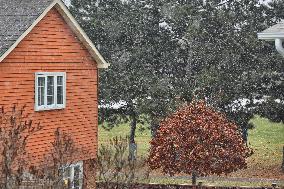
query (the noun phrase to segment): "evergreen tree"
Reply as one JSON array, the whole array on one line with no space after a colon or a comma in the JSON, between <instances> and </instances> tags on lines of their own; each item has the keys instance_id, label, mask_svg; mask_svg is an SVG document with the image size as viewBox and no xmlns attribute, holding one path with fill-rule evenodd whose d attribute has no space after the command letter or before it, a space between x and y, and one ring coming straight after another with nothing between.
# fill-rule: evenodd
<instances>
[{"instance_id":1,"label":"evergreen tree","mask_svg":"<svg viewBox=\"0 0 284 189\"><path fill-rule=\"evenodd\" d=\"M230 119L235 121L243 130L243 136L246 140L247 132L247 128L250 127L249 121L256 112L260 104L255 104L255 99L262 99L267 93L267 87L262 85L262 80L264 73L276 71L279 72L279 66L282 62L277 59L271 59L275 54L272 46L257 39L256 33L261 31L274 24L278 19L271 8L258 2L257 0L223 1L208 0L203 4L196 17L197 19L189 24L186 38L189 50L191 52L190 57L191 64L196 66L194 70L198 70L193 77L196 83L195 95L206 100L212 105L227 115Z\"/></svg>"},{"instance_id":2,"label":"evergreen tree","mask_svg":"<svg viewBox=\"0 0 284 189\"><path fill-rule=\"evenodd\" d=\"M257 39L256 33L261 31L274 24L284 15L280 13L279 7L284 7L282 1L274 1L269 6L262 4L257 0L224 1L218 0L195 1L185 0L147 0L143 1L133 0L128 1L114 0L72 0L72 5L70 9L100 51L111 65L110 69L100 71L100 104L103 108L107 104L121 103L119 109L101 108L102 117L108 119L109 127L120 121L130 121L130 143L136 144L134 139L136 126L145 116L154 134L159 122L181 103L190 101L194 98L202 98L221 112L225 113L228 118L236 122L243 130L243 137L246 138L250 120L255 113L260 113L265 116L269 117L266 105L259 111L260 104L255 103L255 99L262 99L266 96L270 96L273 102L277 99L283 99L283 61L275 51L273 45ZM274 113L278 118L281 114L281 108Z\"/></svg>"},{"instance_id":3,"label":"evergreen tree","mask_svg":"<svg viewBox=\"0 0 284 189\"><path fill-rule=\"evenodd\" d=\"M111 68L100 73L100 102L102 106L109 104L121 103L124 104L117 109L105 108L101 113L108 118L109 125L112 126L123 118L130 121L130 144L135 144L135 132L137 124L140 120L140 115L146 115L148 123L158 123L159 117L169 110L169 100L172 99L169 81L166 77L170 74L167 68L171 67L168 62L174 62L173 53L169 53L173 44L170 31L160 26L160 24L163 20L162 12L163 1L121 1L117 0L113 1L81 1L73 0L71 10L92 39L100 48L99 49L111 64Z\"/></svg>"}]
</instances>

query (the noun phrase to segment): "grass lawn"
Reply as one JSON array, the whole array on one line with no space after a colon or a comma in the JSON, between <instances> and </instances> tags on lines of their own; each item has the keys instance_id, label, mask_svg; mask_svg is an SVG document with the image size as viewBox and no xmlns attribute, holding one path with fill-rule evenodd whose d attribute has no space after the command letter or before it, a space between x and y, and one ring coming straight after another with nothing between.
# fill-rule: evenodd
<instances>
[{"instance_id":1,"label":"grass lawn","mask_svg":"<svg viewBox=\"0 0 284 189\"><path fill-rule=\"evenodd\" d=\"M284 124L278 123L273 123L266 119L261 118L256 116L252 121L256 128L249 131L249 146L254 150L254 154L248 159L248 169L236 172L231 176L248 177L273 178L276 178L284 180L284 174L280 170L280 166L282 162L282 156L283 152L282 151L284 144Z\"/></svg>"},{"instance_id":2,"label":"grass lawn","mask_svg":"<svg viewBox=\"0 0 284 189\"><path fill-rule=\"evenodd\" d=\"M129 135L129 133L130 129L128 124L122 124L120 125L115 127L109 131L106 130L99 126L99 144L106 143L112 138L117 136L121 136L124 137L128 135ZM149 141L150 143L151 135L149 129L143 130L139 129L142 127L139 124L136 132L136 136L135 138L137 145L137 150L138 156L147 156L148 152L148 150L150 146Z\"/></svg>"},{"instance_id":3,"label":"grass lawn","mask_svg":"<svg viewBox=\"0 0 284 189\"><path fill-rule=\"evenodd\" d=\"M254 150L254 154L248 159L248 168L245 170L238 171L229 175L229 177L259 178L272 179L281 179L281 185L284 186L284 174L280 172L280 167L282 160L282 149L284 145L284 124L277 123L273 123L266 119L257 116L251 121L255 124L255 128L249 131L249 146ZM113 128L111 131L107 131L100 127L99 128L99 143L103 143L107 142L111 138L117 136L124 136L128 135L129 131L129 125L125 124ZM138 155L147 156L149 147L149 142L151 138L149 130L140 131L138 126L136 134L136 141L138 144ZM217 182L209 181L203 182L210 185L216 185L220 184L226 186L239 185L253 186L256 184L248 183L237 184L236 182L230 182L229 184L223 181L215 181ZM151 182L160 183L184 183L184 180L162 179L156 179L152 178ZM257 186L269 186L271 182L259 182Z\"/></svg>"}]
</instances>

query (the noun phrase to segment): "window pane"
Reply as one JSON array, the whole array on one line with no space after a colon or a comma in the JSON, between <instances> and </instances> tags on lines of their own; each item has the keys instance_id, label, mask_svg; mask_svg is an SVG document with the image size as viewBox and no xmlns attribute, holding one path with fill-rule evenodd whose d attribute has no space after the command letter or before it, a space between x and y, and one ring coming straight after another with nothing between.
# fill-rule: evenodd
<instances>
[{"instance_id":1,"label":"window pane","mask_svg":"<svg viewBox=\"0 0 284 189\"><path fill-rule=\"evenodd\" d=\"M73 180L74 184L74 188L76 189L80 189L80 184L81 186L80 181L81 180L80 177L81 171L80 166L75 166L74 169L74 182Z\"/></svg>"},{"instance_id":2,"label":"window pane","mask_svg":"<svg viewBox=\"0 0 284 189\"><path fill-rule=\"evenodd\" d=\"M38 86L44 87L45 83L45 78L43 77L38 77Z\"/></svg>"},{"instance_id":3,"label":"window pane","mask_svg":"<svg viewBox=\"0 0 284 189\"><path fill-rule=\"evenodd\" d=\"M44 86L45 82L45 78L43 77L39 77L38 80L38 106L40 106L44 105L44 94L45 88Z\"/></svg>"},{"instance_id":4,"label":"window pane","mask_svg":"<svg viewBox=\"0 0 284 189\"><path fill-rule=\"evenodd\" d=\"M47 79L47 105L51 105L54 104L54 76L48 76Z\"/></svg>"},{"instance_id":5,"label":"window pane","mask_svg":"<svg viewBox=\"0 0 284 189\"><path fill-rule=\"evenodd\" d=\"M64 170L64 178L70 178L71 176L71 168L70 167L66 167Z\"/></svg>"},{"instance_id":6,"label":"window pane","mask_svg":"<svg viewBox=\"0 0 284 189\"><path fill-rule=\"evenodd\" d=\"M63 85L63 76L57 76L57 85Z\"/></svg>"},{"instance_id":7,"label":"window pane","mask_svg":"<svg viewBox=\"0 0 284 189\"><path fill-rule=\"evenodd\" d=\"M57 89L57 104L63 104L63 86L58 86Z\"/></svg>"}]
</instances>

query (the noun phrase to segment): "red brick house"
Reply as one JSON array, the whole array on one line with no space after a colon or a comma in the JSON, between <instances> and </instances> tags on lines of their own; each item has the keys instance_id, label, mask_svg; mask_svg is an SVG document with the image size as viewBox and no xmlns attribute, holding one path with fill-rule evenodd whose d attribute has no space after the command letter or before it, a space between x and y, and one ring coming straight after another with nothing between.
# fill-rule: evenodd
<instances>
[{"instance_id":1,"label":"red brick house","mask_svg":"<svg viewBox=\"0 0 284 189\"><path fill-rule=\"evenodd\" d=\"M8 107L12 104L22 105L26 105L26 111L30 114L32 119L41 123L43 129L30 137L27 148L33 155L34 162L40 161L44 155L51 147L51 143L54 139L54 132L57 127L67 133L72 134L73 139L78 147L88 151L73 167L69 177L73 180L76 171L75 167L82 169L84 161L94 158L96 154L97 144L98 110L98 68L108 68L108 65L88 37L75 20L61 0L9 0L0 2L0 106ZM82 188L81 184L80 186L71 188Z\"/></svg>"}]
</instances>

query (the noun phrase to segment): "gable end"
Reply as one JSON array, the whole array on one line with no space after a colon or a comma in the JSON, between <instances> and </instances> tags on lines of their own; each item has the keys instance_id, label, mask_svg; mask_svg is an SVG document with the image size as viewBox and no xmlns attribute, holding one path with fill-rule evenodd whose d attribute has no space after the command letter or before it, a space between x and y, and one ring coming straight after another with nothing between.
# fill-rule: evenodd
<instances>
[{"instance_id":1,"label":"gable end","mask_svg":"<svg viewBox=\"0 0 284 189\"><path fill-rule=\"evenodd\" d=\"M13 45L9 47L7 51L0 57L0 62L2 62L18 45L32 30L47 14L53 7L55 7L64 19L65 21L78 38L82 43L88 50L91 55L98 65L98 68L108 68L109 64L107 63L86 34L71 14L65 5L61 0L54 0L44 11L33 23L14 43Z\"/></svg>"}]
</instances>

